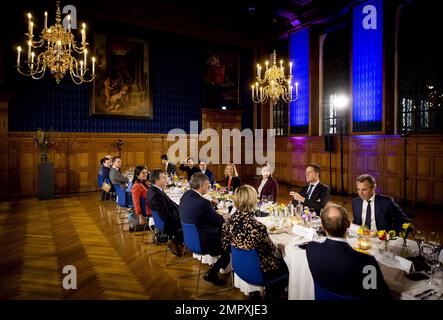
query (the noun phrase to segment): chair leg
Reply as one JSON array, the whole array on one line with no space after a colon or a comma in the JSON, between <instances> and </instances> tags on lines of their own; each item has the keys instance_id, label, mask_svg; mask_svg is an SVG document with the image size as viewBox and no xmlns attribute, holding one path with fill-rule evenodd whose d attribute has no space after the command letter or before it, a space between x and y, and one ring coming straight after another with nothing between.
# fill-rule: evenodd
<instances>
[{"instance_id":1,"label":"chair leg","mask_svg":"<svg viewBox=\"0 0 443 320\"><path fill-rule=\"evenodd\" d=\"M197 298L198 296L198 290L200 277L202 262L202 256L200 256L199 270L198 275L196 287L196 292L195 294Z\"/></svg>"}]
</instances>

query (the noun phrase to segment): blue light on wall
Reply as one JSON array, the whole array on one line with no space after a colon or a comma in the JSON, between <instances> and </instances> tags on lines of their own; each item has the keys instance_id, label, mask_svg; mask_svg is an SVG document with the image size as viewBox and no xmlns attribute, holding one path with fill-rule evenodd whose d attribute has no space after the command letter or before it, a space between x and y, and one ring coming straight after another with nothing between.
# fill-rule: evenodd
<instances>
[{"instance_id":1,"label":"blue light on wall","mask_svg":"<svg viewBox=\"0 0 443 320\"><path fill-rule=\"evenodd\" d=\"M289 40L289 60L293 62L293 83L298 82L299 84L298 90L299 94L299 100L290 103L290 118L289 116L290 130L290 134L307 134L309 130L309 83L309 34L310 36L309 28L306 28L290 35Z\"/></svg>"},{"instance_id":2,"label":"blue light on wall","mask_svg":"<svg viewBox=\"0 0 443 320\"><path fill-rule=\"evenodd\" d=\"M383 83L383 0L371 0L357 6L353 10L353 46L352 67L353 81L352 85L353 89L353 132L376 132L382 130L382 115Z\"/></svg>"}]
</instances>

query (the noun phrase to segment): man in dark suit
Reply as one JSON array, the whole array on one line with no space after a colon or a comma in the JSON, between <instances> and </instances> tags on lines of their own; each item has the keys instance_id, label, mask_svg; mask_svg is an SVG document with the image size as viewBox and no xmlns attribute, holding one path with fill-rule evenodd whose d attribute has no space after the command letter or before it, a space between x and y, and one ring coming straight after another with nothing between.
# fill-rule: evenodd
<instances>
[{"instance_id":1,"label":"man in dark suit","mask_svg":"<svg viewBox=\"0 0 443 320\"><path fill-rule=\"evenodd\" d=\"M184 193L180 201L180 218L183 223L192 224L196 225L200 239L200 242L203 253L209 254L212 256L221 256L218 260L204 276L204 279L217 285L223 285L224 281L218 277L218 271L227 267L230 261L230 254L224 251L221 244L221 230L224 223L224 218L213 209L211 202L203 197L208 192L209 186L208 177L200 172L192 175L190 182L191 189Z\"/></svg>"},{"instance_id":2,"label":"man in dark suit","mask_svg":"<svg viewBox=\"0 0 443 320\"><path fill-rule=\"evenodd\" d=\"M168 246L172 253L178 256L182 255L183 234L179 214L178 206L174 201L169 198L163 190L166 186L167 182L166 176L164 172L160 170L153 170L150 177L151 182L151 186L148 191L147 196L147 203L150 209L157 211L159 215L165 223L164 229L164 233L168 235L170 239L168 242Z\"/></svg>"},{"instance_id":3,"label":"man in dark suit","mask_svg":"<svg viewBox=\"0 0 443 320\"><path fill-rule=\"evenodd\" d=\"M187 173L187 180L190 180L193 174L199 172L201 172L200 171L199 167L195 166L195 164L193 158L189 157L185 160L186 164L184 164L182 163L179 167L180 170Z\"/></svg>"},{"instance_id":4,"label":"man in dark suit","mask_svg":"<svg viewBox=\"0 0 443 320\"><path fill-rule=\"evenodd\" d=\"M168 161L168 159L167 155L162 155L161 158L162 163L164 166L165 171L167 174L168 175L173 175L177 173L177 171L176 166Z\"/></svg>"},{"instance_id":5,"label":"man in dark suit","mask_svg":"<svg viewBox=\"0 0 443 320\"><path fill-rule=\"evenodd\" d=\"M358 225L365 225L372 230L392 230L401 231L403 223L409 222L407 215L402 210L395 202L393 198L383 195L375 193L376 185L375 178L368 174L363 174L357 178L357 190L359 197L353 199L352 204L354 223Z\"/></svg>"},{"instance_id":6,"label":"man in dark suit","mask_svg":"<svg viewBox=\"0 0 443 320\"><path fill-rule=\"evenodd\" d=\"M199 163L199 167L202 173L205 174L208 178L209 180L209 182L212 186L214 183L214 174L208 168L207 170L207 165L206 161L202 160L200 160Z\"/></svg>"},{"instance_id":7,"label":"man in dark suit","mask_svg":"<svg viewBox=\"0 0 443 320\"><path fill-rule=\"evenodd\" d=\"M350 223L346 209L341 206L333 204L329 204L322 210L321 215L322 227L329 238L323 243L312 241L306 247L306 254L310 270L315 284L320 287L334 293L359 299L392 299L390 291L384 280L382 273L378 264L374 257L354 250L346 241L347 231L349 227Z\"/></svg>"},{"instance_id":8,"label":"man in dark suit","mask_svg":"<svg viewBox=\"0 0 443 320\"><path fill-rule=\"evenodd\" d=\"M326 203L330 201L330 191L328 186L321 183L319 179L320 177L321 169L318 164L311 163L306 166L306 178L308 185L304 186L299 193L291 191L289 195L293 197L293 205L295 206L300 203L314 210L318 214L320 213L321 209L325 207Z\"/></svg>"}]
</instances>

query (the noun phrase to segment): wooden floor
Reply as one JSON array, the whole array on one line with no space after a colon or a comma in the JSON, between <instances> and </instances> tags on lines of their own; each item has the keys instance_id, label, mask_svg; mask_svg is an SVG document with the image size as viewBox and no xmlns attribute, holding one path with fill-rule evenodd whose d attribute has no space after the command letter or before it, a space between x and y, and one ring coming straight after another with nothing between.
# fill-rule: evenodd
<instances>
[{"instance_id":1,"label":"wooden floor","mask_svg":"<svg viewBox=\"0 0 443 320\"><path fill-rule=\"evenodd\" d=\"M32 198L0 203L0 299L196 299L195 292L196 276L180 279L180 276L198 271L198 263L196 259L184 263L181 270L178 265L163 267L164 245L149 245L151 234L145 238L145 245L141 241L141 235L127 232L127 224L122 231L117 215L112 209L114 205L105 206L97 200L98 193L90 193L56 198L52 200L42 201ZM436 230L442 237L443 225L441 213L436 210L412 208L413 222L421 230ZM78 288L74 290L63 290L62 282L65 275L61 272L66 265L76 266ZM198 298L207 299L248 299L243 293L236 289L221 293L205 295ZM201 279L200 284L200 293L220 289ZM332 201L344 205L350 210L350 197L333 197ZM279 201L287 201L288 189L283 186L280 191ZM168 252L168 263L179 259ZM206 265L201 270L209 269Z\"/></svg>"}]
</instances>

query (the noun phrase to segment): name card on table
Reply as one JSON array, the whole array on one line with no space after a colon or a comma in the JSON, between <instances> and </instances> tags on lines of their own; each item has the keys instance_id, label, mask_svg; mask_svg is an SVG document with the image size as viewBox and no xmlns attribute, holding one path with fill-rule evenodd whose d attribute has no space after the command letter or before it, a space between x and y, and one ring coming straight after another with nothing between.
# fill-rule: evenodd
<instances>
[{"instance_id":1,"label":"name card on table","mask_svg":"<svg viewBox=\"0 0 443 320\"><path fill-rule=\"evenodd\" d=\"M378 262L387 266L402 270L409 274L411 272L413 264L412 261L409 260L389 252L379 249L377 253L376 251L375 257Z\"/></svg>"},{"instance_id":2,"label":"name card on table","mask_svg":"<svg viewBox=\"0 0 443 320\"><path fill-rule=\"evenodd\" d=\"M302 225L294 225L292 229L292 233L305 238L305 239L310 241L313 240L316 235L316 231L314 229L301 226Z\"/></svg>"}]
</instances>

